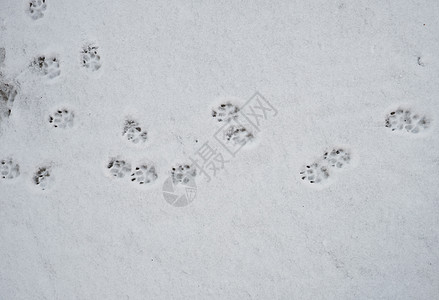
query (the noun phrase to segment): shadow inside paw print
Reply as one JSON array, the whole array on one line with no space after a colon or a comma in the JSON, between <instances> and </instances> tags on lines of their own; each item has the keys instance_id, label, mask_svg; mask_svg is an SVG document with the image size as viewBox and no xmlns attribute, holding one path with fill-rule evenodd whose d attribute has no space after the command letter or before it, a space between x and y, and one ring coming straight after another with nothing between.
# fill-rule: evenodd
<instances>
[{"instance_id":1,"label":"shadow inside paw print","mask_svg":"<svg viewBox=\"0 0 439 300\"><path fill-rule=\"evenodd\" d=\"M328 179L330 176L329 172L326 166L324 166L319 163L314 163L310 165L308 165L301 171L300 172L301 179L311 184L321 184L326 183Z\"/></svg>"},{"instance_id":2,"label":"shadow inside paw print","mask_svg":"<svg viewBox=\"0 0 439 300\"><path fill-rule=\"evenodd\" d=\"M54 56L50 57L43 56L39 56L32 61L31 66L32 67L39 72L44 76L50 79L51 79L55 78L59 76L61 72L58 58Z\"/></svg>"},{"instance_id":3,"label":"shadow inside paw print","mask_svg":"<svg viewBox=\"0 0 439 300\"><path fill-rule=\"evenodd\" d=\"M124 126L122 135L126 137L128 141L130 141L134 143L134 144L143 143L147 140L147 133L146 131L142 131L142 129L136 121L132 120L126 120Z\"/></svg>"},{"instance_id":4,"label":"shadow inside paw print","mask_svg":"<svg viewBox=\"0 0 439 300\"><path fill-rule=\"evenodd\" d=\"M100 69L102 64L101 62L101 58L98 52L98 47L96 46L89 45L85 47L84 47L82 51L81 50L82 65L88 70L92 71L96 71Z\"/></svg>"},{"instance_id":5,"label":"shadow inside paw print","mask_svg":"<svg viewBox=\"0 0 439 300\"><path fill-rule=\"evenodd\" d=\"M400 108L391 112L386 118L385 123L385 127L389 128L393 131L404 131L415 134L422 132L429 128L430 122L426 116L421 115L417 114L413 114L410 110Z\"/></svg>"},{"instance_id":6,"label":"shadow inside paw print","mask_svg":"<svg viewBox=\"0 0 439 300\"><path fill-rule=\"evenodd\" d=\"M30 0L28 5L28 12L30 16L34 21L43 17L47 7L46 2L46 0Z\"/></svg>"},{"instance_id":7,"label":"shadow inside paw print","mask_svg":"<svg viewBox=\"0 0 439 300\"><path fill-rule=\"evenodd\" d=\"M37 171L34 176L33 179L34 184L40 188L41 190L45 190L49 188L51 185L53 180L51 175L51 171L50 167L42 167L37 170Z\"/></svg>"},{"instance_id":8,"label":"shadow inside paw print","mask_svg":"<svg viewBox=\"0 0 439 300\"><path fill-rule=\"evenodd\" d=\"M60 109L62 110L58 110L54 113L49 116L49 123L53 125L56 128L63 128L72 127L73 125L74 118L74 114L73 112L66 109Z\"/></svg>"},{"instance_id":9,"label":"shadow inside paw print","mask_svg":"<svg viewBox=\"0 0 439 300\"><path fill-rule=\"evenodd\" d=\"M135 172L131 174L131 181L135 183L137 183L141 185L146 184L153 182L157 179L158 175L157 174L154 166L143 165L139 165L141 166L136 167L134 171Z\"/></svg>"},{"instance_id":10,"label":"shadow inside paw print","mask_svg":"<svg viewBox=\"0 0 439 300\"><path fill-rule=\"evenodd\" d=\"M254 139L254 135L241 125L231 125L224 134L225 135L224 137L227 142L231 142L236 145L244 145L250 142Z\"/></svg>"},{"instance_id":11,"label":"shadow inside paw print","mask_svg":"<svg viewBox=\"0 0 439 300\"><path fill-rule=\"evenodd\" d=\"M351 159L351 154L347 151L341 148L336 148L332 150L324 153L323 158L323 160L327 163L329 167L334 167L340 169L344 167L346 165L350 163Z\"/></svg>"},{"instance_id":12,"label":"shadow inside paw print","mask_svg":"<svg viewBox=\"0 0 439 300\"><path fill-rule=\"evenodd\" d=\"M2 179L13 179L19 176L20 174L19 169L19 165L11 159L9 158L0 161L0 175Z\"/></svg>"},{"instance_id":13,"label":"shadow inside paw print","mask_svg":"<svg viewBox=\"0 0 439 300\"><path fill-rule=\"evenodd\" d=\"M196 175L196 169L193 167L189 165L178 165L177 167L173 167L171 171L171 177L174 184L182 183L185 184L189 183Z\"/></svg>"},{"instance_id":14,"label":"shadow inside paw print","mask_svg":"<svg viewBox=\"0 0 439 300\"><path fill-rule=\"evenodd\" d=\"M0 81L0 120L3 118L7 118L11 115L13 103L17 94L17 90L14 84L8 84Z\"/></svg>"},{"instance_id":15,"label":"shadow inside paw print","mask_svg":"<svg viewBox=\"0 0 439 300\"><path fill-rule=\"evenodd\" d=\"M116 178L122 178L126 176L131 173L131 165L124 160L114 159L115 158L111 159L107 166L107 168L109 171L110 175Z\"/></svg>"},{"instance_id":16,"label":"shadow inside paw print","mask_svg":"<svg viewBox=\"0 0 439 300\"><path fill-rule=\"evenodd\" d=\"M216 119L217 119L218 122L229 122L232 120L237 118L240 110L239 107L229 102L225 102L227 103L220 104L217 108L212 110L212 117Z\"/></svg>"}]
</instances>

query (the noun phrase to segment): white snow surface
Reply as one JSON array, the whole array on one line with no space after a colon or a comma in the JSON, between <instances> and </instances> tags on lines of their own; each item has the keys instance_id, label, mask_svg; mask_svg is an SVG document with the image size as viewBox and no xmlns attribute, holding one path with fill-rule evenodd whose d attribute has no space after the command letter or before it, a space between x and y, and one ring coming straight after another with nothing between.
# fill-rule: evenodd
<instances>
[{"instance_id":1,"label":"white snow surface","mask_svg":"<svg viewBox=\"0 0 439 300\"><path fill-rule=\"evenodd\" d=\"M29 0L0 0L1 81L18 88L9 117L0 117L0 160L9 158L19 165L19 176L0 180L0 299L439 299L439 130L435 123L439 117L439 0L414 0L206 1L122 1L46 0L40 17L31 17ZM210 115L219 102L244 103L257 91L279 112L262 123L252 145L245 145L211 181L196 175L197 193L194 201L185 207L173 207L163 197L162 186L175 165L189 163L189 158L206 142L224 152L213 136L221 124ZM300 172L330 150L339 147L348 150L352 161L341 170L331 170L325 184L302 181ZM133 168L141 163L154 164L158 179L143 185L110 176L106 165L112 157L126 160ZM428 128L418 134L385 128L386 115L400 108L429 118ZM147 133L147 141L134 144L122 134L125 120L134 119ZM48 118L61 108L73 112L73 123L56 129ZM46 75L29 67L38 56L57 60ZM84 66L81 50L96 45L100 60ZM50 171L45 190L32 179L42 166Z\"/></svg>"}]
</instances>

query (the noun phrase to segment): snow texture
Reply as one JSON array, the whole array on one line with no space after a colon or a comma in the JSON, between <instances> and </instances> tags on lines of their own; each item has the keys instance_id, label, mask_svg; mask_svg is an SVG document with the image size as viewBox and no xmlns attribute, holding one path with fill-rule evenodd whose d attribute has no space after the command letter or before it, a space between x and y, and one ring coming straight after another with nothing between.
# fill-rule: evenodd
<instances>
[{"instance_id":1,"label":"snow texture","mask_svg":"<svg viewBox=\"0 0 439 300\"><path fill-rule=\"evenodd\" d=\"M439 299L439 129L436 125L439 114L439 0L365 1L323 0L301 1L134 1L0 0L0 299ZM187 196L172 195L175 185ZM161 191L165 182L168 186L168 200ZM170 206L170 199L184 199ZM181 188L188 179L193 185Z\"/></svg>"}]
</instances>

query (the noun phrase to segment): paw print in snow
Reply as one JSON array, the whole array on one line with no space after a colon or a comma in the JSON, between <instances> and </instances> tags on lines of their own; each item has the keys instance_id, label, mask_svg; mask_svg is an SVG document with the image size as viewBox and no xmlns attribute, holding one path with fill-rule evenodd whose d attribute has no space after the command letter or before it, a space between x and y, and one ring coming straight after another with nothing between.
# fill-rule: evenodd
<instances>
[{"instance_id":1,"label":"paw print in snow","mask_svg":"<svg viewBox=\"0 0 439 300\"><path fill-rule=\"evenodd\" d=\"M118 178L122 178L131 173L131 165L124 160L121 160L113 158L114 159L111 159L107 166L107 170L108 169L111 176Z\"/></svg>"},{"instance_id":2,"label":"paw print in snow","mask_svg":"<svg viewBox=\"0 0 439 300\"><path fill-rule=\"evenodd\" d=\"M352 156L351 152L347 150L343 147L333 147L330 151L326 151L323 156L314 161L312 164L306 165L300 172L300 176L302 180L309 183L314 185L318 184L321 186L325 186L331 182L334 177L334 175L339 174L336 170L345 171L348 165L352 164Z\"/></svg>"},{"instance_id":3,"label":"paw print in snow","mask_svg":"<svg viewBox=\"0 0 439 300\"><path fill-rule=\"evenodd\" d=\"M321 184L325 183L328 179L330 175L328 170L327 167L316 162L310 165L307 165L300 173L301 179L311 184Z\"/></svg>"},{"instance_id":4,"label":"paw print in snow","mask_svg":"<svg viewBox=\"0 0 439 300\"><path fill-rule=\"evenodd\" d=\"M132 120L126 120L124 126L122 135L127 137L128 141L130 141L134 143L134 144L143 143L147 140L147 133L146 131L142 131L142 129L136 121Z\"/></svg>"},{"instance_id":5,"label":"paw print in snow","mask_svg":"<svg viewBox=\"0 0 439 300\"><path fill-rule=\"evenodd\" d=\"M90 45L85 47L84 47L81 53L82 63L83 67L84 67L88 70L92 71L96 71L100 69L102 64L100 56L98 52L98 48L99 47Z\"/></svg>"},{"instance_id":6,"label":"paw print in snow","mask_svg":"<svg viewBox=\"0 0 439 300\"><path fill-rule=\"evenodd\" d=\"M193 167L189 165L180 165L172 168L171 173L171 177L174 184L182 183L186 184L192 179L196 176L196 169Z\"/></svg>"},{"instance_id":7,"label":"paw print in snow","mask_svg":"<svg viewBox=\"0 0 439 300\"><path fill-rule=\"evenodd\" d=\"M0 173L1 179L13 179L19 176L20 174L19 169L19 165L12 160L13 159L8 158L8 159L1 160L0 165Z\"/></svg>"},{"instance_id":8,"label":"paw print in snow","mask_svg":"<svg viewBox=\"0 0 439 300\"><path fill-rule=\"evenodd\" d=\"M31 0L27 3L29 3L28 12L30 16L34 21L43 17L46 9L46 0Z\"/></svg>"},{"instance_id":9,"label":"paw print in snow","mask_svg":"<svg viewBox=\"0 0 439 300\"><path fill-rule=\"evenodd\" d=\"M73 126L74 114L73 112L66 109L62 109L58 110L49 116L49 123L53 125L56 128L64 128L71 127Z\"/></svg>"},{"instance_id":10,"label":"paw print in snow","mask_svg":"<svg viewBox=\"0 0 439 300\"><path fill-rule=\"evenodd\" d=\"M347 151L341 148L336 148L332 150L324 153L323 158L323 160L327 163L329 167L334 167L339 169L350 163L351 159L351 154Z\"/></svg>"},{"instance_id":11,"label":"paw print in snow","mask_svg":"<svg viewBox=\"0 0 439 300\"><path fill-rule=\"evenodd\" d=\"M134 172L131 175L131 181L135 183L137 183L141 185L150 183L156 180L158 176L157 174L154 166L143 165L139 165L141 166L135 168Z\"/></svg>"},{"instance_id":12,"label":"paw print in snow","mask_svg":"<svg viewBox=\"0 0 439 300\"><path fill-rule=\"evenodd\" d=\"M229 102L225 102L227 103L220 104L217 108L212 110L212 117L217 119L219 123L220 122L229 122L232 120L237 118L240 108L235 105Z\"/></svg>"},{"instance_id":13,"label":"paw print in snow","mask_svg":"<svg viewBox=\"0 0 439 300\"><path fill-rule=\"evenodd\" d=\"M244 145L250 142L254 139L254 135L241 125L233 125L229 127L225 133L225 138L228 142L232 142L236 145Z\"/></svg>"},{"instance_id":14,"label":"paw print in snow","mask_svg":"<svg viewBox=\"0 0 439 300\"><path fill-rule=\"evenodd\" d=\"M17 94L17 92L16 88L13 84L9 84L2 82L0 82L0 101L3 102L13 103Z\"/></svg>"},{"instance_id":15,"label":"paw print in snow","mask_svg":"<svg viewBox=\"0 0 439 300\"><path fill-rule=\"evenodd\" d=\"M393 131L404 131L415 134L422 132L429 128L430 122L427 118L428 117L417 114L413 114L410 110L400 108L391 112L386 118L385 122L385 126Z\"/></svg>"},{"instance_id":16,"label":"paw print in snow","mask_svg":"<svg viewBox=\"0 0 439 300\"><path fill-rule=\"evenodd\" d=\"M17 90L15 86L13 84L9 84L2 82L0 82L0 119L9 117L12 111L12 106L15 98L17 94Z\"/></svg>"},{"instance_id":17,"label":"paw print in snow","mask_svg":"<svg viewBox=\"0 0 439 300\"><path fill-rule=\"evenodd\" d=\"M31 66L32 67L39 72L44 76L50 79L51 79L55 78L59 76L61 72L60 67L59 60L57 57L53 56L49 57L43 56L39 56L32 61Z\"/></svg>"},{"instance_id":18,"label":"paw print in snow","mask_svg":"<svg viewBox=\"0 0 439 300\"><path fill-rule=\"evenodd\" d=\"M53 177L51 175L51 168L49 167L42 167L38 169L33 178L33 183L37 186L42 190L44 190L48 189L51 185L53 181Z\"/></svg>"}]
</instances>

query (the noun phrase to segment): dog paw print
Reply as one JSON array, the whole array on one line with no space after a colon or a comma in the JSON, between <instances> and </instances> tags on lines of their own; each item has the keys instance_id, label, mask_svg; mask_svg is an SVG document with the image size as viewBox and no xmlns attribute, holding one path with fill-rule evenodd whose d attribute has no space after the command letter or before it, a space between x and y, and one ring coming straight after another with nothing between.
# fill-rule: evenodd
<instances>
[{"instance_id":1,"label":"dog paw print","mask_svg":"<svg viewBox=\"0 0 439 300\"><path fill-rule=\"evenodd\" d=\"M48 57L44 56L39 56L32 61L31 66L45 77L52 79L57 77L61 74L59 59L55 56Z\"/></svg>"},{"instance_id":2,"label":"dog paw print","mask_svg":"<svg viewBox=\"0 0 439 300\"><path fill-rule=\"evenodd\" d=\"M145 164L139 166L135 168L134 172L131 175L131 181L133 182L141 185L150 183L154 182L157 178L158 176L154 166L151 165L149 166Z\"/></svg>"},{"instance_id":3,"label":"dog paw print","mask_svg":"<svg viewBox=\"0 0 439 300\"><path fill-rule=\"evenodd\" d=\"M19 176L20 174L19 169L19 165L11 159L9 157L8 159L4 159L0 161L0 173L1 179L13 179Z\"/></svg>"},{"instance_id":4,"label":"dog paw print","mask_svg":"<svg viewBox=\"0 0 439 300\"><path fill-rule=\"evenodd\" d=\"M30 16L34 21L43 17L47 7L46 2L46 0L30 0L28 3L28 12Z\"/></svg>"},{"instance_id":5,"label":"dog paw print","mask_svg":"<svg viewBox=\"0 0 439 300\"><path fill-rule=\"evenodd\" d=\"M89 45L85 47L84 47L81 52L82 63L83 67L92 72L96 71L100 69L102 64L100 54L99 56L98 47L96 46Z\"/></svg>"},{"instance_id":6,"label":"dog paw print","mask_svg":"<svg viewBox=\"0 0 439 300\"><path fill-rule=\"evenodd\" d=\"M53 182L53 177L51 173L52 173L50 167L40 167L34 175L33 180L34 184L42 190L44 190L49 189Z\"/></svg>"},{"instance_id":7,"label":"dog paw print","mask_svg":"<svg viewBox=\"0 0 439 300\"><path fill-rule=\"evenodd\" d=\"M177 166L172 168L171 173L171 177L174 184L176 184L181 183L186 184L193 179L196 175L196 169L193 167L189 165L179 165Z\"/></svg>"},{"instance_id":8,"label":"dog paw print","mask_svg":"<svg viewBox=\"0 0 439 300\"><path fill-rule=\"evenodd\" d=\"M250 142L254 139L254 135L245 128L244 126L240 125L232 125L226 130L225 134L225 138L227 142L231 142L236 145L244 145Z\"/></svg>"},{"instance_id":9,"label":"dog paw print","mask_svg":"<svg viewBox=\"0 0 439 300\"><path fill-rule=\"evenodd\" d=\"M124 126L122 135L126 137L128 141L130 141L135 144L142 143L144 143L147 139L147 131L142 130L142 129L136 121L132 120L126 120Z\"/></svg>"},{"instance_id":10,"label":"dog paw print","mask_svg":"<svg viewBox=\"0 0 439 300\"><path fill-rule=\"evenodd\" d=\"M426 116L414 113L407 109L400 108L393 111L386 117L385 123L385 127L389 128L392 131L407 132L415 134L422 132L428 129L430 125L430 121Z\"/></svg>"},{"instance_id":11,"label":"dog paw print","mask_svg":"<svg viewBox=\"0 0 439 300\"><path fill-rule=\"evenodd\" d=\"M323 159L327 164L329 167L333 167L338 169L342 168L350 163L351 159L351 155L348 151L341 148L335 148L330 151L324 153L323 158Z\"/></svg>"},{"instance_id":12,"label":"dog paw print","mask_svg":"<svg viewBox=\"0 0 439 300\"><path fill-rule=\"evenodd\" d=\"M14 101L17 94L17 90L15 86L15 85L2 82L0 82L0 120L3 118L8 118L10 115L12 111L12 106Z\"/></svg>"},{"instance_id":13,"label":"dog paw print","mask_svg":"<svg viewBox=\"0 0 439 300\"><path fill-rule=\"evenodd\" d=\"M72 127L73 125L74 117L74 113L71 111L67 109L60 109L55 112L49 116L49 122L53 127L58 128L65 128Z\"/></svg>"},{"instance_id":14,"label":"dog paw print","mask_svg":"<svg viewBox=\"0 0 439 300\"><path fill-rule=\"evenodd\" d=\"M107 167L108 170L110 175L116 178L123 178L131 173L131 164L123 160L112 158L108 164Z\"/></svg>"},{"instance_id":15,"label":"dog paw print","mask_svg":"<svg viewBox=\"0 0 439 300\"><path fill-rule=\"evenodd\" d=\"M227 103L220 104L217 108L212 110L212 117L216 119L217 119L218 122L229 122L232 120L236 119L240 110L239 107L229 102L225 102Z\"/></svg>"},{"instance_id":16,"label":"dog paw print","mask_svg":"<svg viewBox=\"0 0 439 300\"><path fill-rule=\"evenodd\" d=\"M325 186L331 182L335 178L334 175L341 174L337 170L345 171L347 166L352 164L352 155L351 151L343 147L334 147L330 150L325 152L322 157L321 157L316 160L311 164L305 166L300 172L300 176L302 180L308 183L315 185Z\"/></svg>"},{"instance_id":17,"label":"dog paw print","mask_svg":"<svg viewBox=\"0 0 439 300\"><path fill-rule=\"evenodd\" d=\"M300 172L301 179L311 184L322 184L326 183L330 175L327 167L319 163L315 162L315 163L308 165L303 169Z\"/></svg>"}]
</instances>

